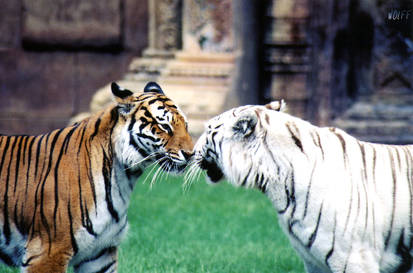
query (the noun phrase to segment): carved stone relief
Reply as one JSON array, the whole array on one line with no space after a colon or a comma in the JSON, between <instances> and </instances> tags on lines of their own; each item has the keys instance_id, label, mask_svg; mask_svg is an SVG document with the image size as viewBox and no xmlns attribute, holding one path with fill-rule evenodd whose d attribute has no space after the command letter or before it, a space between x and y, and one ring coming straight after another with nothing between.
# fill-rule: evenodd
<instances>
[{"instance_id":1,"label":"carved stone relief","mask_svg":"<svg viewBox=\"0 0 413 273\"><path fill-rule=\"evenodd\" d=\"M184 50L189 51L222 52L228 52L233 50L234 44L233 46L232 13L232 0L184 0L184 12L183 17L184 23L183 36Z\"/></svg>"}]
</instances>

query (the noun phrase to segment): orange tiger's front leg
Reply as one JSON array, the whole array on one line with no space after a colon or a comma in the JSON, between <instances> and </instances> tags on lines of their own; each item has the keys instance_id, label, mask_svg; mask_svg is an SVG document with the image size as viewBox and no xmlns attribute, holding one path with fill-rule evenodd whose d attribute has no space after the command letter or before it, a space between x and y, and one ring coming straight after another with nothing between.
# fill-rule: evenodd
<instances>
[{"instance_id":1,"label":"orange tiger's front leg","mask_svg":"<svg viewBox=\"0 0 413 273\"><path fill-rule=\"evenodd\" d=\"M33 273L65 273L68 267L69 260L72 256L72 251L70 246L66 247L60 245L58 249L54 247L49 249L48 245L42 245L40 239L35 239L28 242L27 249L26 258L22 268L22 272Z\"/></svg>"}]
</instances>

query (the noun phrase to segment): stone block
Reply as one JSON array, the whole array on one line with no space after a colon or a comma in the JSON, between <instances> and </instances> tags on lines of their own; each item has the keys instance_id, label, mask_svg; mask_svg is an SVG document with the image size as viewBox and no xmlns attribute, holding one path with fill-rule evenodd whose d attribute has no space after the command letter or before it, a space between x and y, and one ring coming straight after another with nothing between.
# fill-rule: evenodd
<instances>
[{"instance_id":1,"label":"stone block","mask_svg":"<svg viewBox=\"0 0 413 273\"><path fill-rule=\"evenodd\" d=\"M272 77L271 86L270 90L271 90L271 98L290 100L304 100L308 99L309 95L308 91L306 87L307 79L307 74L274 74Z\"/></svg>"},{"instance_id":2,"label":"stone block","mask_svg":"<svg viewBox=\"0 0 413 273\"><path fill-rule=\"evenodd\" d=\"M297 0L293 1L289 0L275 0L272 5L272 9L268 9L268 12L270 12L270 15L279 18L285 17L292 18L307 18L309 15L309 9L308 0Z\"/></svg>"},{"instance_id":3,"label":"stone block","mask_svg":"<svg viewBox=\"0 0 413 273\"><path fill-rule=\"evenodd\" d=\"M10 1L6 0L1 2L0 15L0 49L15 48L19 46L20 38L20 15L21 5L20 1Z\"/></svg>"},{"instance_id":4,"label":"stone block","mask_svg":"<svg viewBox=\"0 0 413 273\"><path fill-rule=\"evenodd\" d=\"M148 20L149 22L148 13L148 0L124 0L124 47L136 51L141 51L148 46Z\"/></svg>"},{"instance_id":5,"label":"stone block","mask_svg":"<svg viewBox=\"0 0 413 273\"><path fill-rule=\"evenodd\" d=\"M0 82L2 82L0 96L0 112L5 113L12 113L15 115L25 115L29 109L32 115L48 116L52 111L54 117L67 117L74 111L73 104L75 97L73 92L74 88L74 83L73 79L70 75L74 68L74 59L72 55L67 53L32 53L9 50L0 56Z\"/></svg>"},{"instance_id":6,"label":"stone block","mask_svg":"<svg viewBox=\"0 0 413 273\"><path fill-rule=\"evenodd\" d=\"M120 0L110 0L106 1L96 0L69 1L65 0L23 0L24 13L22 29L22 38L25 46L30 47L30 45L46 45L72 47L92 46L93 47L108 47L120 44L121 32L121 19Z\"/></svg>"},{"instance_id":7,"label":"stone block","mask_svg":"<svg viewBox=\"0 0 413 273\"><path fill-rule=\"evenodd\" d=\"M279 44L283 44L296 43L301 44L305 43L307 38L306 25L306 21L302 19L289 18L287 19L276 19L278 18L272 20L272 23L270 27L271 31L266 32L265 39L265 44L272 44L276 45Z\"/></svg>"}]
</instances>

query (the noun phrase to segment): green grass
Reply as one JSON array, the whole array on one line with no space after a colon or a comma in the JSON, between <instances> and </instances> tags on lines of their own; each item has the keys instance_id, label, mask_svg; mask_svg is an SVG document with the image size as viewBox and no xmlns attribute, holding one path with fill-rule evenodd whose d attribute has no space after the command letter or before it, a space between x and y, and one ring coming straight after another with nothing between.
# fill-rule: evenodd
<instances>
[{"instance_id":1,"label":"green grass","mask_svg":"<svg viewBox=\"0 0 413 273\"><path fill-rule=\"evenodd\" d=\"M119 272L180 273L189 272L193 273L212 272L226 273L235 272L239 273L244 272L269 272L292 273L305 272L302 263L296 255L277 223L276 214L271 204L263 194L255 190L248 190L234 187L226 183L221 183L217 185L207 185L203 178L193 184L190 189L184 191L182 187L182 178L169 176L166 180L160 180L151 188L148 181L144 185L141 178L135 188L129 210L130 229L119 250ZM16 271L7 271L0 267L0 272L18 272Z\"/></svg>"}]
</instances>

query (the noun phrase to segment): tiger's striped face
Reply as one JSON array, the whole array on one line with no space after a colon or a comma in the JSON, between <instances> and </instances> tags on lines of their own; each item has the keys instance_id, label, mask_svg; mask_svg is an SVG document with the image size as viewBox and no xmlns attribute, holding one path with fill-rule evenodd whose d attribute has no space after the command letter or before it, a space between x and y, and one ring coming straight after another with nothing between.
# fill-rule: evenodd
<instances>
[{"instance_id":1,"label":"tiger's striped face","mask_svg":"<svg viewBox=\"0 0 413 273\"><path fill-rule=\"evenodd\" d=\"M266 155L262 152L260 139L266 135L261 120L268 118L268 113L283 110L284 103L278 101L264 106L244 106L232 109L212 119L207 123L205 132L201 136L195 145L195 152L194 159L202 169L206 170L207 175L210 181L214 183L219 182L225 175L233 184L245 186L253 186L259 181L258 173L259 165L265 165Z\"/></svg>"},{"instance_id":2,"label":"tiger's striped face","mask_svg":"<svg viewBox=\"0 0 413 273\"><path fill-rule=\"evenodd\" d=\"M118 125L115 129L115 133L118 137L115 140L115 146L123 164L131 171L139 167L146 166L156 161L163 169L169 172L181 172L186 166L192 154L193 145L191 137L188 132L186 119L184 115L176 105L167 97L163 93L159 86L157 85L145 90L144 94L135 94L128 90L112 85L112 90L118 103L117 108L120 118Z\"/></svg>"}]
</instances>

